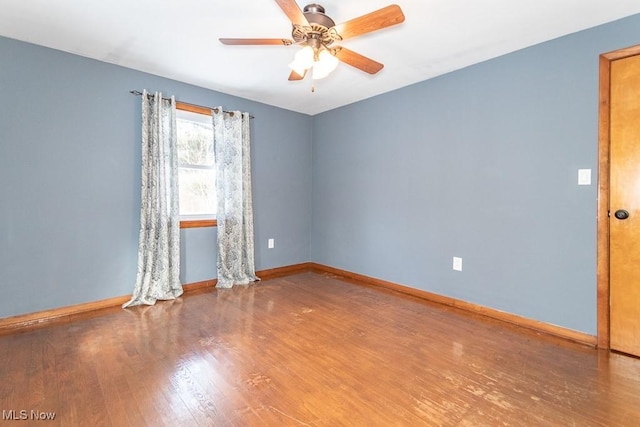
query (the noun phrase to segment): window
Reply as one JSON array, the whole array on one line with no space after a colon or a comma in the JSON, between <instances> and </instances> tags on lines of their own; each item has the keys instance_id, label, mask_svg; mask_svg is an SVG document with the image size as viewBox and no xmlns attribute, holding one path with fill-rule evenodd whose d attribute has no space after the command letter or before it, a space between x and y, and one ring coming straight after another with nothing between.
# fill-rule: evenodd
<instances>
[{"instance_id":1,"label":"window","mask_svg":"<svg viewBox=\"0 0 640 427\"><path fill-rule=\"evenodd\" d=\"M181 224L181 228L216 226L216 205L215 170L215 162L213 144L213 134L211 114L208 109L178 102L176 107L178 165L179 199Z\"/></svg>"}]
</instances>

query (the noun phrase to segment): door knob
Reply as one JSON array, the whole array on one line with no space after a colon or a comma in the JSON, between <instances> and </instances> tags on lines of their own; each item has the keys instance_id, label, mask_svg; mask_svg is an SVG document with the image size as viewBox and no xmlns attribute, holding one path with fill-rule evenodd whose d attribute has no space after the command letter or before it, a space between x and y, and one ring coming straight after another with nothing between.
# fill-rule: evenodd
<instances>
[{"instance_id":1,"label":"door knob","mask_svg":"<svg viewBox=\"0 0 640 427\"><path fill-rule=\"evenodd\" d=\"M614 214L615 217L620 220L624 220L628 218L629 216L629 212L625 210L621 209L622 210L617 210Z\"/></svg>"}]
</instances>

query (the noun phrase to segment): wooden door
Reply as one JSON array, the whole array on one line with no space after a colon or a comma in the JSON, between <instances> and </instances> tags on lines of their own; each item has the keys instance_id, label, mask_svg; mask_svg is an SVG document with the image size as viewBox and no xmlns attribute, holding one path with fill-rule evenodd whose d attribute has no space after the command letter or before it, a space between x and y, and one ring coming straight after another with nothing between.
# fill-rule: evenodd
<instances>
[{"instance_id":1,"label":"wooden door","mask_svg":"<svg viewBox=\"0 0 640 427\"><path fill-rule=\"evenodd\" d=\"M609 218L610 240L610 346L614 350L640 356L640 55L636 55L611 62L610 99L610 194Z\"/></svg>"}]
</instances>

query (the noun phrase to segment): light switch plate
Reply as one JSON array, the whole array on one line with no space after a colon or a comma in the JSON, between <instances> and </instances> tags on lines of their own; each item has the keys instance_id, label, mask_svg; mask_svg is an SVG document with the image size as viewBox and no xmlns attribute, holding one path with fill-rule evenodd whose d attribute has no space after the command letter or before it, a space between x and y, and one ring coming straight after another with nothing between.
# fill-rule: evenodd
<instances>
[{"instance_id":1,"label":"light switch plate","mask_svg":"<svg viewBox=\"0 0 640 427\"><path fill-rule=\"evenodd\" d=\"M591 185L591 169L579 169L578 172L578 185Z\"/></svg>"},{"instance_id":2,"label":"light switch plate","mask_svg":"<svg viewBox=\"0 0 640 427\"><path fill-rule=\"evenodd\" d=\"M462 258L458 257L453 257L453 270L458 271L462 271Z\"/></svg>"}]
</instances>

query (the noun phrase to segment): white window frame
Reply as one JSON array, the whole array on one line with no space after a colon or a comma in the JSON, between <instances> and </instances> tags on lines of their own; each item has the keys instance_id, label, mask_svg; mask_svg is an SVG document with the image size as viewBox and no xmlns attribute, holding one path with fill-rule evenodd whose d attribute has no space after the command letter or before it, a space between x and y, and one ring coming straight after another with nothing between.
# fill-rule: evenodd
<instances>
[{"instance_id":1,"label":"white window frame","mask_svg":"<svg viewBox=\"0 0 640 427\"><path fill-rule=\"evenodd\" d=\"M208 227L217 226L217 221L214 214L208 215L180 215L180 224L181 228L187 228ZM197 106L180 102L176 102L176 108L178 115L182 111L198 114L211 117L211 111L209 108ZM190 165L189 167L208 169L208 167L203 167L196 165ZM182 167L185 165L181 165L178 167Z\"/></svg>"}]
</instances>

